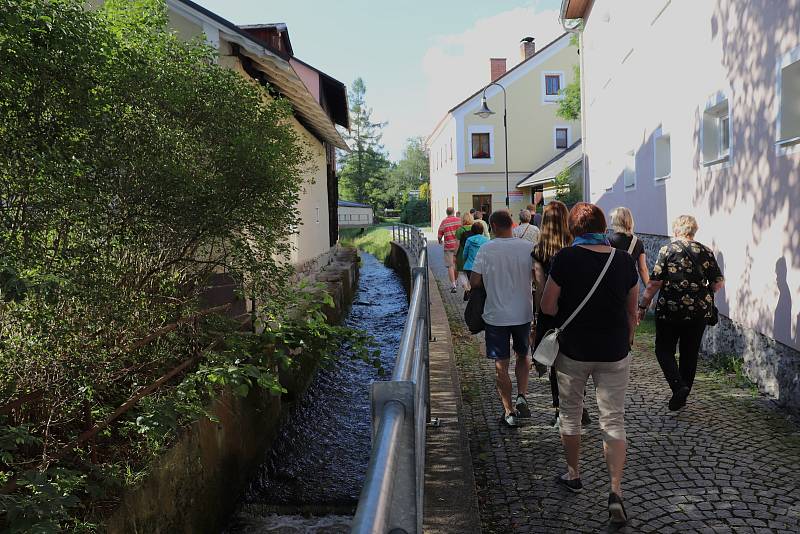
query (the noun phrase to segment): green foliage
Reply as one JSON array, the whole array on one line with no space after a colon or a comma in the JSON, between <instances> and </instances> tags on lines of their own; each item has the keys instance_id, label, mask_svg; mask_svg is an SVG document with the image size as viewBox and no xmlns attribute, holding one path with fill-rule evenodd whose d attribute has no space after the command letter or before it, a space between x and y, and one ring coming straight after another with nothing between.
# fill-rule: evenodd
<instances>
[{"instance_id":1,"label":"green foliage","mask_svg":"<svg viewBox=\"0 0 800 534\"><path fill-rule=\"evenodd\" d=\"M414 200L412 199L405 204L401 213L400 222L407 224L430 223L430 204L428 200Z\"/></svg>"},{"instance_id":2,"label":"green foliage","mask_svg":"<svg viewBox=\"0 0 800 534\"><path fill-rule=\"evenodd\" d=\"M391 230L385 227L372 227L365 230L353 229L343 229L340 235L340 241L343 245L357 248L371 254L383 262L388 257L390 250L390 244L392 235Z\"/></svg>"},{"instance_id":3,"label":"green foliage","mask_svg":"<svg viewBox=\"0 0 800 534\"><path fill-rule=\"evenodd\" d=\"M351 130L343 134L352 152L342 152L339 159L341 167L339 175L340 197L363 203L370 203L370 191L381 188L390 164L381 145L382 129L386 124L371 122L372 109L366 105L366 86L361 78L357 78L353 83L348 96L350 107L350 116Z\"/></svg>"},{"instance_id":4,"label":"green foliage","mask_svg":"<svg viewBox=\"0 0 800 534\"><path fill-rule=\"evenodd\" d=\"M574 171L575 167L562 170L554 179L554 186L556 193L556 199L570 206L578 202L583 200L582 183L579 176Z\"/></svg>"},{"instance_id":5,"label":"green foliage","mask_svg":"<svg viewBox=\"0 0 800 534\"><path fill-rule=\"evenodd\" d=\"M408 139L402 158L388 170L382 187L375 190L371 195L372 203L383 208L400 209L409 199L409 191L418 190L423 186L427 186L427 178L429 166L427 151L424 144L424 139L420 137Z\"/></svg>"},{"instance_id":6,"label":"green foliage","mask_svg":"<svg viewBox=\"0 0 800 534\"><path fill-rule=\"evenodd\" d=\"M580 69L579 65L573 65L574 76L573 81L568 84L562 91L564 98L559 102L559 106L556 112L556 115L566 120L579 120L581 115L581 102Z\"/></svg>"},{"instance_id":7,"label":"green foliage","mask_svg":"<svg viewBox=\"0 0 800 534\"><path fill-rule=\"evenodd\" d=\"M419 189L420 194L419 195L419 199L422 200L430 200L430 184L427 182L420 184Z\"/></svg>"},{"instance_id":8,"label":"green foliage","mask_svg":"<svg viewBox=\"0 0 800 534\"><path fill-rule=\"evenodd\" d=\"M40 397L15 410L0 430L2 484L16 484L17 490L0 498L8 531L43 532L87 530L98 510L87 504L98 491L112 504L116 487L138 479L150 459L173 441L178 428L205 414L209 401L224 386L243 396L255 388L279 391L275 367L293 365L298 353L315 351L326 358L344 340L356 339L361 354L369 354L368 339L326 323L320 307L327 300L310 287L320 306L299 312L310 300L287 289L292 269L281 259L290 256L290 237L298 225L297 203L308 161L301 139L291 126L291 105L236 73L218 66L205 43L182 43L164 29L165 4L157 0L108 0L101 11L87 11L82 0L0 0L0 261L0 406L29 393L41 392ZM259 334L241 333L239 324L213 316L191 318L206 306L203 296L213 273L228 272L244 295L258 303ZM197 362L102 431L95 440L68 454L56 456L82 432L104 419L135 393L189 358Z\"/></svg>"}]
</instances>

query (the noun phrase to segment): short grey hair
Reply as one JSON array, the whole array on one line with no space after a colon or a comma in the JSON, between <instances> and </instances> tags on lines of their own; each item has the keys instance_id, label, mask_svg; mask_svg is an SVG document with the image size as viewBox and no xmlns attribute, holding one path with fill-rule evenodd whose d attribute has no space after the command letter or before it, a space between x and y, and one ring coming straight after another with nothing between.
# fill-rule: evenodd
<instances>
[{"instance_id":1,"label":"short grey hair","mask_svg":"<svg viewBox=\"0 0 800 534\"><path fill-rule=\"evenodd\" d=\"M531 219L531 212L527 209L524 209L520 210L519 215L520 222L525 223L529 223Z\"/></svg>"},{"instance_id":2,"label":"short grey hair","mask_svg":"<svg viewBox=\"0 0 800 534\"><path fill-rule=\"evenodd\" d=\"M684 237L693 238L698 230L698 224L695 218L690 215L679 215L674 221L672 226L674 235L677 237Z\"/></svg>"}]
</instances>

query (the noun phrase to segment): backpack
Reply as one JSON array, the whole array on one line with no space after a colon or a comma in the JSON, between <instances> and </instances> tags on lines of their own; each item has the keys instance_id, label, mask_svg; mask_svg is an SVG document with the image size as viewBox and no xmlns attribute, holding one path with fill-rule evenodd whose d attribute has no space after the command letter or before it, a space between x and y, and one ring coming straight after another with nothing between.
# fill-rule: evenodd
<instances>
[{"instance_id":1,"label":"backpack","mask_svg":"<svg viewBox=\"0 0 800 534\"><path fill-rule=\"evenodd\" d=\"M484 287L482 284L480 287L471 289L469 299L464 312L464 320L471 334L477 334L485 329L485 323L482 317L484 310L485 303L487 295Z\"/></svg>"}]
</instances>

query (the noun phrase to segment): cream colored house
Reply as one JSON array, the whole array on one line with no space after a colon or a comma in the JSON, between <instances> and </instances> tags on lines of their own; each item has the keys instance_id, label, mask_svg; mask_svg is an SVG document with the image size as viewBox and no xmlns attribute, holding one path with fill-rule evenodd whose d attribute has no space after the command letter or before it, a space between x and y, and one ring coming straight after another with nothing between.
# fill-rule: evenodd
<instances>
[{"instance_id":1,"label":"cream colored house","mask_svg":"<svg viewBox=\"0 0 800 534\"><path fill-rule=\"evenodd\" d=\"M777 1L563 0L562 19L582 19L581 48L585 166L587 197L607 211L625 205L634 213L637 233L645 240L650 262L669 237L671 221L680 214L693 214L699 222L698 240L713 248L726 278L726 287L716 297L722 318L719 325L706 331L704 350L742 355L748 375L782 403L800 407L800 0ZM565 20L567 28L579 20Z\"/></svg>"},{"instance_id":2,"label":"cream colored house","mask_svg":"<svg viewBox=\"0 0 800 534\"><path fill-rule=\"evenodd\" d=\"M338 193L335 170L335 148L349 150L335 126L349 127L346 87L340 82L295 57L293 53L286 26L282 24L268 24L239 27L197 4L188 0L167 0L169 24L179 37L187 40L202 38L219 51L219 65L229 68L258 83L268 83L290 101L294 109L292 124L306 144L306 148L312 159L298 205L301 221L299 231L293 237L294 252L288 260L300 271L309 270L327 262L331 250L338 238L337 204Z\"/></svg>"},{"instance_id":3,"label":"cream colored house","mask_svg":"<svg viewBox=\"0 0 800 534\"><path fill-rule=\"evenodd\" d=\"M545 190L555 175L551 173L554 157L566 168L581 164L580 150L573 150L581 137L581 124L577 121L566 121L556 116L562 90L573 80L574 68L578 63L577 47L570 45L570 34L565 34L537 51L531 38L524 39L521 44L521 62L506 71L506 59L490 59L491 80L505 88L507 102L508 148L508 191L511 210L514 214L533 200L536 192ZM492 84L486 91L487 105L495 114L485 119L474 114L480 109L484 87L447 112L426 141L430 156L430 177L432 221L437 221L444 217L445 209L450 205L463 212L473 207L487 213L506 206L505 146L503 116L504 102L502 88Z\"/></svg>"}]
</instances>

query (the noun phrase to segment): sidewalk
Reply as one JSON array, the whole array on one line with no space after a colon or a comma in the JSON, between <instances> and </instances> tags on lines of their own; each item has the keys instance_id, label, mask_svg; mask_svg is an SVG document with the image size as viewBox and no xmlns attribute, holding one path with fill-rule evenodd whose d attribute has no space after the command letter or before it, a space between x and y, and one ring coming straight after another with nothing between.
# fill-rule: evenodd
<instances>
[{"instance_id":1,"label":"sidewalk","mask_svg":"<svg viewBox=\"0 0 800 534\"><path fill-rule=\"evenodd\" d=\"M630 523L619 532L744 532L800 533L800 431L746 390L735 388L715 377L700 372L687 408L676 414L667 410L668 390L652 351L653 335L637 334L626 411L628 458L623 486ZM607 532L607 475L597 423L590 424L582 445L582 476L585 491L574 495L555 486L551 479L565 470L559 436L549 424L552 417L548 380L532 378L528 398L534 416L519 429L504 429L498 423L501 407L494 384L494 366L485 357L479 340L464 329L462 294L450 294L441 249L434 240L429 246L430 264L438 280L453 335L453 346L460 373L461 389L483 533L571 532ZM591 388L586 402L593 419L597 418L595 398Z\"/></svg>"}]
</instances>

